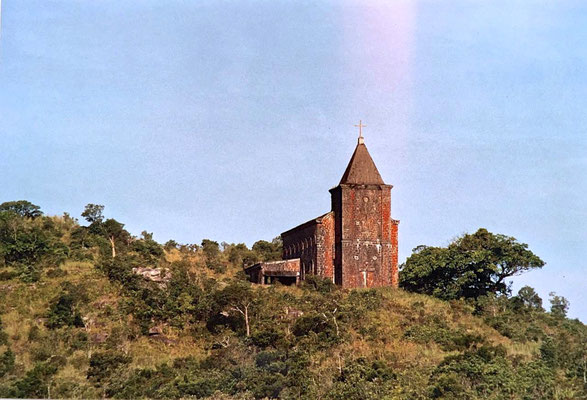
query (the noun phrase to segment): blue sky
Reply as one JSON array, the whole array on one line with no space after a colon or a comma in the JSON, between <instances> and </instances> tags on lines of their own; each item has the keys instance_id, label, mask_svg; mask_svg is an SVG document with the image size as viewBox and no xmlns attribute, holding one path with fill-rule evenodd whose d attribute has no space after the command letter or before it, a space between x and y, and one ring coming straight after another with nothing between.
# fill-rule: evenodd
<instances>
[{"instance_id":1,"label":"blue sky","mask_svg":"<svg viewBox=\"0 0 587 400\"><path fill-rule=\"evenodd\" d=\"M26 199L40 205L47 214L80 214L87 202L105 204L105 213L125 223L130 232L153 231L156 239L198 244L203 238L251 244L259 239L271 239L283 231L330 210L329 189L338 183L356 143L356 123L362 118L367 145L385 181L394 185L392 215L400 220L400 261L404 260L418 244L447 245L454 237L481 227L518 238L548 263L543 270L517 277L515 287L526 284L536 287L545 300L551 290L571 300L570 315L587 321L586 279L587 237L587 3L580 1L332 1L64 1L2 1L0 64L0 201Z\"/></svg>"}]
</instances>

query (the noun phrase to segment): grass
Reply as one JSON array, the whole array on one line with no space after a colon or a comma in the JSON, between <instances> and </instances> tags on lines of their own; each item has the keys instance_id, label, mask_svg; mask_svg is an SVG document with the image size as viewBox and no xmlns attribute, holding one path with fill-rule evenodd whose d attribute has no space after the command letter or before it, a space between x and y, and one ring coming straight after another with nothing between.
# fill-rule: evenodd
<instances>
[{"instance_id":1,"label":"grass","mask_svg":"<svg viewBox=\"0 0 587 400\"><path fill-rule=\"evenodd\" d=\"M102 395L85 384L91 353L106 348L115 349L132 357L131 368L153 368L163 364L170 364L176 358L191 357L201 361L211 354L211 345L217 338L210 334L194 335L194 329L175 329L168 326L163 326L163 335L171 341L166 343L159 338L143 336L129 323L131 318L119 309L120 296L118 287L97 271L92 263L69 261L59 267L68 274L54 278L44 277L41 283L26 284L13 280L0 283L0 310L5 332L9 335L16 362L21 368L28 370L46 355L65 357L66 364L53 379L56 386L77 383L86 392L75 394L80 397L94 397ZM380 288L378 292L381 302L379 309L364 312L359 326L347 326L345 332L351 339L314 355L309 369L326 382L334 382L341 368L359 358L384 360L396 371L400 385L403 379L410 379L409 387L419 387L413 380L421 379L421 386L425 387L431 372L447 355L459 353L446 350L433 339L435 330L456 334L463 333L482 336L487 343L504 345L509 355L528 360L539 353L540 342L519 343L502 336L478 317L472 315L470 307L465 302L445 302L431 297L389 288ZM86 324L85 331L91 340L85 348L72 350L66 327L57 333L46 328L44 321L51 300L60 293L62 284L66 281L83 288L89 300L79 308ZM260 287L254 289L272 296L272 291L278 291L280 299L295 299L291 307L311 311L313 306L306 290L299 287ZM432 335L430 340L418 341L406 336L406 331L414 326L427 328L423 333ZM281 309L291 305L282 302L270 305L265 311L276 317L282 313ZM98 334L105 334L109 336L104 344L93 343L92 338ZM240 350L244 359L254 356L249 348L244 347ZM32 329L37 329L37 338L32 344L28 337ZM167 262L175 261L172 251L167 257ZM194 267L198 260L194 257Z\"/></svg>"}]
</instances>

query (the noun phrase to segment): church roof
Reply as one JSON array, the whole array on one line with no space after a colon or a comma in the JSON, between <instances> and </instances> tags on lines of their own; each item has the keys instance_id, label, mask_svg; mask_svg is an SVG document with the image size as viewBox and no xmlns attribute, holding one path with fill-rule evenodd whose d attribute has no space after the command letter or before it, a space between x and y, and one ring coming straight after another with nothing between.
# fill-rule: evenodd
<instances>
[{"instance_id":1,"label":"church roof","mask_svg":"<svg viewBox=\"0 0 587 400\"><path fill-rule=\"evenodd\" d=\"M312 225L321 224L323 219L331 214L333 214L333 210L329 212L324 214L320 216L310 220L286 231L281 234L283 237L283 235L287 235L295 231L306 228Z\"/></svg>"},{"instance_id":2,"label":"church roof","mask_svg":"<svg viewBox=\"0 0 587 400\"><path fill-rule=\"evenodd\" d=\"M376 184L383 185L384 183L378 171L376 166L367 149L361 136L359 139L357 146L354 152L342 178L339 184Z\"/></svg>"}]
</instances>

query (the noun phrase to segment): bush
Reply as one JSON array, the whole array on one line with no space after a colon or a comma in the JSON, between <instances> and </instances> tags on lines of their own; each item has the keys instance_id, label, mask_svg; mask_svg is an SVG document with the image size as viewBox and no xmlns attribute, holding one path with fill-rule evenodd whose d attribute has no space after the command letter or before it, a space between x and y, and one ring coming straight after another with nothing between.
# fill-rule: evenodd
<instances>
[{"instance_id":1,"label":"bush","mask_svg":"<svg viewBox=\"0 0 587 400\"><path fill-rule=\"evenodd\" d=\"M54 329L66 326L83 327L84 325L81 315L74 309L74 297L69 293L63 293L56 299L55 299L50 307L48 315L47 327L50 329Z\"/></svg>"},{"instance_id":2,"label":"bush","mask_svg":"<svg viewBox=\"0 0 587 400\"><path fill-rule=\"evenodd\" d=\"M0 281L5 281L13 279L19 276L19 274L16 270L12 269L7 269L9 270L4 270L0 271Z\"/></svg>"},{"instance_id":3,"label":"bush","mask_svg":"<svg viewBox=\"0 0 587 400\"><path fill-rule=\"evenodd\" d=\"M0 357L0 378L10 372L14 369L15 361L15 357L10 348L8 350L3 353Z\"/></svg>"},{"instance_id":4,"label":"bush","mask_svg":"<svg viewBox=\"0 0 587 400\"><path fill-rule=\"evenodd\" d=\"M19 263L14 265L16 269L19 278L22 282L29 283L33 283L39 281L41 276L41 266L37 265L25 263Z\"/></svg>"},{"instance_id":5,"label":"bush","mask_svg":"<svg viewBox=\"0 0 587 400\"><path fill-rule=\"evenodd\" d=\"M103 352L97 352L92 355L89 362L89 368L87 374L87 378L91 381L97 384L103 383L110 378L119 367L129 364L131 361L131 357L111 351L107 351Z\"/></svg>"},{"instance_id":6,"label":"bush","mask_svg":"<svg viewBox=\"0 0 587 400\"><path fill-rule=\"evenodd\" d=\"M506 358L506 350L502 345L496 346L484 345L477 349L469 350L462 354L447 356L432 373L431 380L434 384L431 390L431 398L455 399L484 398L491 396L495 398L515 398L514 395L519 392L518 378L515 370L511 364Z\"/></svg>"},{"instance_id":7,"label":"bush","mask_svg":"<svg viewBox=\"0 0 587 400\"><path fill-rule=\"evenodd\" d=\"M462 351L470 348L474 345L485 343L485 338L478 334L469 333L459 329L455 330L448 329L448 328L437 323L430 325L415 325L407 329L404 333L404 337L417 343L428 343L433 342L439 345L445 351L451 351L458 350Z\"/></svg>"},{"instance_id":8,"label":"bush","mask_svg":"<svg viewBox=\"0 0 587 400\"><path fill-rule=\"evenodd\" d=\"M329 394L329 398L334 399L363 400L372 399L374 400L382 398L392 390L395 384L396 375L390 367L384 362L380 360L376 360L370 361L364 358L360 358L348 363L343 367L341 373L336 380Z\"/></svg>"},{"instance_id":9,"label":"bush","mask_svg":"<svg viewBox=\"0 0 587 400\"><path fill-rule=\"evenodd\" d=\"M3 324L1 318L0 320L0 345L3 345L8 344L8 336L3 330Z\"/></svg>"},{"instance_id":10,"label":"bush","mask_svg":"<svg viewBox=\"0 0 587 400\"><path fill-rule=\"evenodd\" d=\"M275 346L277 342L278 342L282 335L275 330L271 329L266 329L268 330L263 330L254 332L251 336L251 340L254 345L261 348L265 348L271 346Z\"/></svg>"},{"instance_id":11,"label":"bush","mask_svg":"<svg viewBox=\"0 0 587 400\"><path fill-rule=\"evenodd\" d=\"M67 271L63 270L59 268L55 268L47 270L47 277L50 278L57 278L62 277L67 275Z\"/></svg>"},{"instance_id":12,"label":"bush","mask_svg":"<svg viewBox=\"0 0 587 400\"><path fill-rule=\"evenodd\" d=\"M327 337L331 337L335 336L335 328L330 320L325 318L321 315L315 313L311 314L304 315L298 318L294 324L292 329L292 333L298 337L307 335L311 332L318 334L322 334Z\"/></svg>"},{"instance_id":13,"label":"bush","mask_svg":"<svg viewBox=\"0 0 587 400\"><path fill-rule=\"evenodd\" d=\"M48 383L51 377L56 374L58 367L49 362L35 364L34 368L26 373L24 378L15 382L11 391L11 396L19 398L44 398L48 397Z\"/></svg>"},{"instance_id":14,"label":"bush","mask_svg":"<svg viewBox=\"0 0 587 400\"><path fill-rule=\"evenodd\" d=\"M325 278L315 275L308 275L303 282L302 287L306 289L314 290L322 294L326 294L334 291L337 287L332 281L331 279Z\"/></svg>"}]
</instances>

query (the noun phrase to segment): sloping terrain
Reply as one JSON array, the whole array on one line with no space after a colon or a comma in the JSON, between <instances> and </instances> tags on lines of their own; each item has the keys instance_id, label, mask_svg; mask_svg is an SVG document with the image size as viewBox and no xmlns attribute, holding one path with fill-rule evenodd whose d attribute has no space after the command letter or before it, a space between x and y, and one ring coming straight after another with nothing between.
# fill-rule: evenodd
<instances>
[{"instance_id":1,"label":"sloping terrain","mask_svg":"<svg viewBox=\"0 0 587 400\"><path fill-rule=\"evenodd\" d=\"M341 290L328 281L312 278L299 287L251 285L243 279L242 264L259 260L269 260L279 255L279 243L259 241L252 247L204 240L201 245L180 245L171 241L161 247L145 231L140 239L124 233L123 227L96 218L87 228L68 217L16 217L0 213L1 254L0 283L0 397L49 398L111 398L322 399L576 399L586 398L587 328L580 322L542 309L540 302L528 306L517 296L488 295L474 300L446 301L397 289Z\"/></svg>"}]
</instances>

